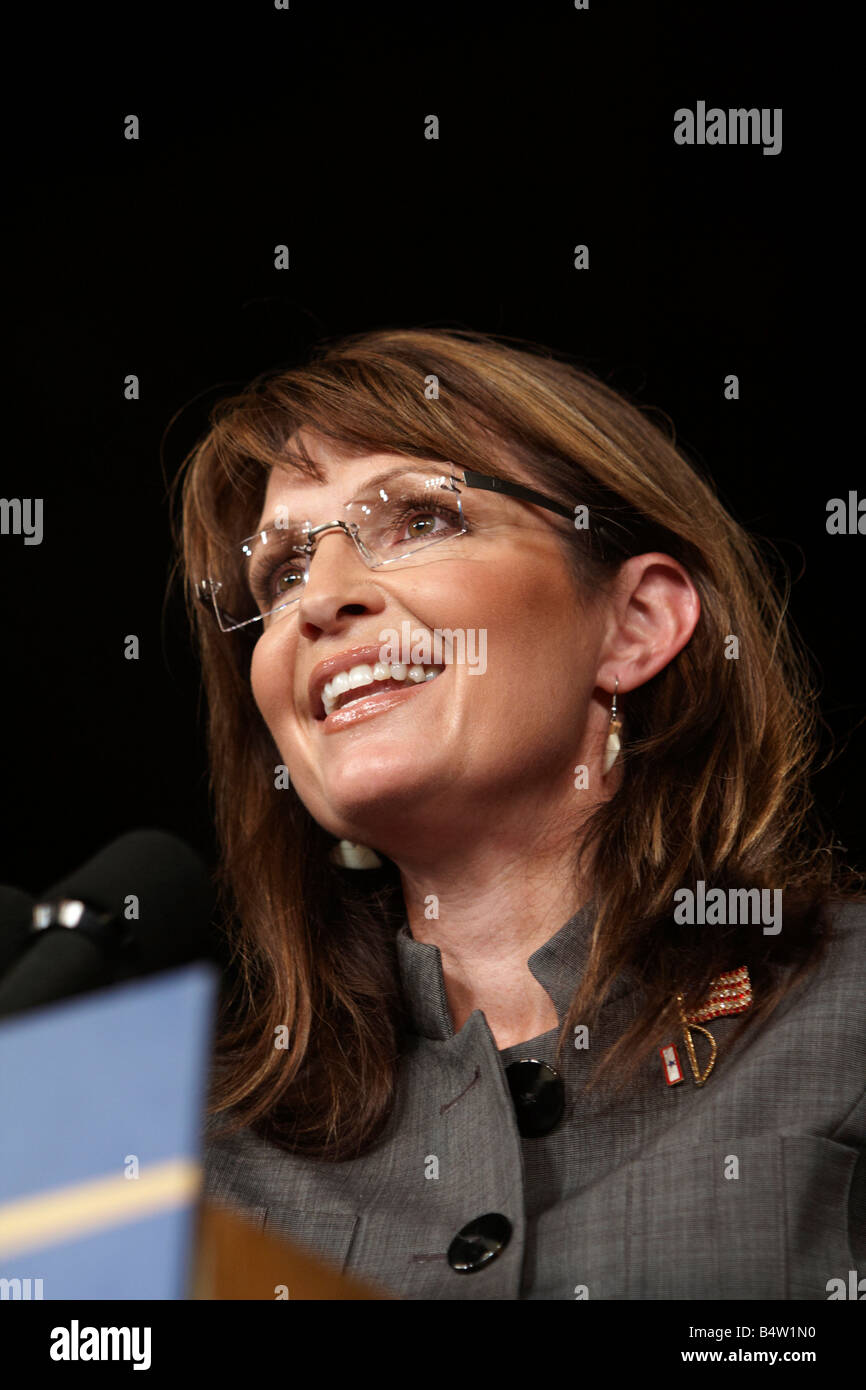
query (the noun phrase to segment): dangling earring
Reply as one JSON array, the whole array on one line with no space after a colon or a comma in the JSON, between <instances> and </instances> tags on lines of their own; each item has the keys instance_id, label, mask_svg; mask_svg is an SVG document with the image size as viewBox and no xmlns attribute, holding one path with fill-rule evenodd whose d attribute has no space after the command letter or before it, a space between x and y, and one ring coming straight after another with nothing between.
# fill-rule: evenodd
<instances>
[{"instance_id":1,"label":"dangling earring","mask_svg":"<svg viewBox=\"0 0 866 1390\"><path fill-rule=\"evenodd\" d=\"M380 867L383 861L372 849L364 845L341 839L331 850L330 857L332 862L342 867L350 869L370 869Z\"/></svg>"},{"instance_id":2,"label":"dangling earring","mask_svg":"<svg viewBox=\"0 0 866 1390\"><path fill-rule=\"evenodd\" d=\"M613 766L619 754L621 747L620 732L622 723L617 714L617 701L618 677L616 677L615 689L612 698L609 727L605 748L603 767L603 774L607 775Z\"/></svg>"}]
</instances>

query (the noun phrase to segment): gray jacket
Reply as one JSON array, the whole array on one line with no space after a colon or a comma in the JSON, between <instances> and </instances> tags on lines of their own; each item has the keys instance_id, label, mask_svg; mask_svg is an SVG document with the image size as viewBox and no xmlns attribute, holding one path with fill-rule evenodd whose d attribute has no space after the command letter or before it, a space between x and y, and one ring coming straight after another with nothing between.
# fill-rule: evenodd
<instances>
[{"instance_id":1,"label":"gray jacket","mask_svg":"<svg viewBox=\"0 0 866 1390\"><path fill-rule=\"evenodd\" d=\"M547 1133L521 1138L506 1066L522 1058L554 1062L556 1030L500 1052L480 1009L455 1033L447 1006L439 948L414 940L405 924L397 935L401 976L417 1030L401 1063L398 1100L384 1135L365 1157L335 1165L291 1155L244 1131L226 1140L212 1138L222 1116L206 1123L205 1196L243 1209L258 1224L305 1246L343 1270L409 1299L828 1299L828 1281L866 1275L866 1098L866 910L853 904L838 912L830 951L803 991L782 1003L768 1022L718 1062L704 1087L695 1086L680 1034L676 1038L685 1081L668 1086L659 1054L645 1063L638 1085L620 1100L580 1091L600 1048L608 1048L636 1013L638 984L623 975L612 990L586 1048L569 1047L561 1067L565 1097L563 1117ZM561 1022L586 958L594 914L585 907L529 958L529 968L553 999ZM705 1024L720 1044L739 1019L728 1016ZM499 1217L475 1229L478 1217ZM454 1239L468 1225L468 1242Z\"/></svg>"}]
</instances>

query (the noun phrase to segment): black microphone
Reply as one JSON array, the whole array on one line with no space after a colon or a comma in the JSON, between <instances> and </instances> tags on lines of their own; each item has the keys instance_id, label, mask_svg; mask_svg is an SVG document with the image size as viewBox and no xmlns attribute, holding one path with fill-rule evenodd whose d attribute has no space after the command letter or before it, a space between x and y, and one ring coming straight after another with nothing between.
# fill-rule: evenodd
<instances>
[{"instance_id":1,"label":"black microphone","mask_svg":"<svg viewBox=\"0 0 866 1390\"><path fill-rule=\"evenodd\" d=\"M32 908L36 900L25 891L9 885L1 885L0 890L0 977L10 967L13 962L31 943L31 930Z\"/></svg>"},{"instance_id":2,"label":"black microphone","mask_svg":"<svg viewBox=\"0 0 866 1390\"><path fill-rule=\"evenodd\" d=\"M34 942L0 982L0 1017L111 984L202 958L214 959L215 944L211 926L216 899L211 878L199 856L180 839L161 830L138 830L120 837L59 883L40 895L33 910Z\"/></svg>"}]
</instances>

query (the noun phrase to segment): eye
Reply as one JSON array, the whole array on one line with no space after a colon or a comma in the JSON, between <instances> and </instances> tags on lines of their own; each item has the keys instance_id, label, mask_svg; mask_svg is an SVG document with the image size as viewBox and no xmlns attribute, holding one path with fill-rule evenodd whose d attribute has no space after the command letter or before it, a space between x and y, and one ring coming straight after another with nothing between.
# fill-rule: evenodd
<instances>
[{"instance_id":1,"label":"eye","mask_svg":"<svg viewBox=\"0 0 866 1390\"><path fill-rule=\"evenodd\" d=\"M280 598L303 583L304 570L292 565L276 568L268 578L268 596Z\"/></svg>"},{"instance_id":2,"label":"eye","mask_svg":"<svg viewBox=\"0 0 866 1390\"><path fill-rule=\"evenodd\" d=\"M270 586L271 590L279 596L297 586L293 581L302 582L303 578L303 573L295 569L286 569L276 574Z\"/></svg>"},{"instance_id":3,"label":"eye","mask_svg":"<svg viewBox=\"0 0 866 1390\"><path fill-rule=\"evenodd\" d=\"M454 507L446 503L432 503L428 497L416 499L396 499L391 508L386 509L382 519L385 524L385 529L394 543L419 542L440 538L461 531L461 524L458 514Z\"/></svg>"},{"instance_id":4,"label":"eye","mask_svg":"<svg viewBox=\"0 0 866 1390\"><path fill-rule=\"evenodd\" d=\"M413 517L408 523L408 527L410 535L421 537L432 533L435 529L437 517L432 513L427 513Z\"/></svg>"},{"instance_id":5,"label":"eye","mask_svg":"<svg viewBox=\"0 0 866 1390\"><path fill-rule=\"evenodd\" d=\"M258 572L252 585L254 599L260 610L266 611L289 597L294 597L297 590L302 587L304 580L304 568L295 562L281 562L273 564Z\"/></svg>"}]
</instances>

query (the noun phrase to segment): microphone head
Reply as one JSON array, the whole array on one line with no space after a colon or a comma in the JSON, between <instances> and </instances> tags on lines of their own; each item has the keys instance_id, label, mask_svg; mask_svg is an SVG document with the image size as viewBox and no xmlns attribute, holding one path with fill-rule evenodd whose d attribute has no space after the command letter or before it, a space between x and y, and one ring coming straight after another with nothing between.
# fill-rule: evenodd
<instances>
[{"instance_id":1,"label":"microphone head","mask_svg":"<svg viewBox=\"0 0 866 1390\"><path fill-rule=\"evenodd\" d=\"M2 885L0 889L0 976L24 952L34 939L31 930L32 909L35 901L31 894L10 885Z\"/></svg>"},{"instance_id":2,"label":"microphone head","mask_svg":"<svg viewBox=\"0 0 866 1390\"><path fill-rule=\"evenodd\" d=\"M145 974L196 959L213 958L217 945L212 927L216 896L211 876L200 857L181 839L160 829L141 829L124 834L38 897L40 901L60 898L83 901L89 907L110 917L118 937L129 936L128 967L122 966L117 975Z\"/></svg>"}]
</instances>

